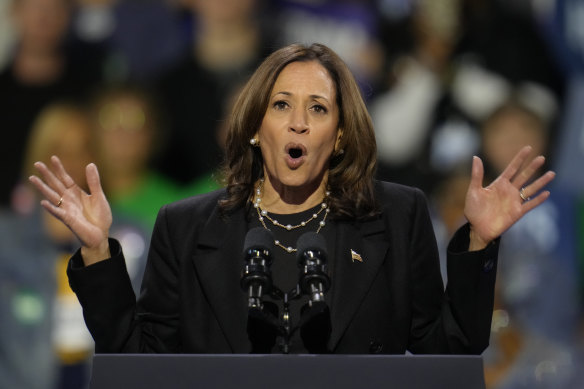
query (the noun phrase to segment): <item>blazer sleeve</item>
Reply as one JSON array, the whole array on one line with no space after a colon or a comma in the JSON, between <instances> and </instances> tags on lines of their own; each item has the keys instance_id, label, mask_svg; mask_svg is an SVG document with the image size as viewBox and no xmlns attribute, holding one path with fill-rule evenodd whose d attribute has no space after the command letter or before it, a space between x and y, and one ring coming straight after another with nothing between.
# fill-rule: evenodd
<instances>
[{"instance_id":1,"label":"blazer sleeve","mask_svg":"<svg viewBox=\"0 0 584 389\"><path fill-rule=\"evenodd\" d=\"M141 297L137 303L126 267L122 250L119 243L113 239L109 240L112 258L84 267L79 249L71 259L67 271L71 288L76 294L82 307L86 324L95 341L95 349L97 353L170 353L179 352L178 328L179 317L178 266L169 243L165 207L159 213L153 232L147 264L141 289Z\"/></svg>"},{"instance_id":2,"label":"blazer sleeve","mask_svg":"<svg viewBox=\"0 0 584 389\"><path fill-rule=\"evenodd\" d=\"M448 246L447 259L447 266L448 282L445 293L446 318L457 323L463 336L456 336L451 342L451 351L458 352L464 350L473 354L481 354L489 344L494 301L497 262L500 238L492 242L482 250L474 252L468 252L470 229L468 222L458 230ZM450 323L447 319L446 324L447 330Z\"/></svg>"},{"instance_id":3,"label":"blazer sleeve","mask_svg":"<svg viewBox=\"0 0 584 389\"><path fill-rule=\"evenodd\" d=\"M499 239L495 240L482 250L469 252L469 224L463 226L455 233L448 246L447 261L448 284L444 290L441 279L435 238L425 198L421 192L416 191L418 199L410 235L410 258L412 290L412 317L408 349L413 353L436 354L481 354L488 345L494 299L494 291Z\"/></svg>"}]
</instances>

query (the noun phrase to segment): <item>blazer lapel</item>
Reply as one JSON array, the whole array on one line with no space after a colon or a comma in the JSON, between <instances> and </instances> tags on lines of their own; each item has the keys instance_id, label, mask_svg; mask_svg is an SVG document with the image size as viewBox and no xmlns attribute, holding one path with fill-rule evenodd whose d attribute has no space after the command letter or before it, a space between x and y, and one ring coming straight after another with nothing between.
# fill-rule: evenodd
<instances>
[{"instance_id":1,"label":"blazer lapel","mask_svg":"<svg viewBox=\"0 0 584 389\"><path fill-rule=\"evenodd\" d=\"M329 347L333 351L352 319L375 278L378 274L380 267L385 259L389 244L383 237L385 226L382 219L377 219L358 224L338 223L334 262L333 267L331 317L333 325Z\"/></svg>"},{"instance_id":2,"label":"blazer lapel","mask_svg":"<svg viewBox=\"0 0 584 389\"><path fill-rule=\"evenodd\" d=\"M247 318L247 299L240 287L241 270L243 266L242 252L247 226L245 215L245 210L241 208L226 219L221 218L216 209L208 220L200 237L193 260L198 276L206 297L234 353L244 353L249 352L249 345L246 328Z\"/></svg>"}]
</instances>

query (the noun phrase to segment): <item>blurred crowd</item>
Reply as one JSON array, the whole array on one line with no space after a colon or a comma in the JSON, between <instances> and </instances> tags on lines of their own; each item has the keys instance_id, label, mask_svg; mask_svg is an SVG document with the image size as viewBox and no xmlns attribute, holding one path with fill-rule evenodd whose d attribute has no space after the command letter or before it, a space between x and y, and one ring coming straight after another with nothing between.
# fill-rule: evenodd
<instances>
[{"instance_id":1,"label":"blurred crowd","mask_svg":"<svg viewBox=\"0 0 584 389\"><path fill-rule=\"evenodd\" d=\"M484 355L487 389L584 387L584 331L584 173L584 71L584 0L0 0L0 116L3 135L0 149L0 388L86 388L93 346L79 306L68 286L64 269L77 244L71 233L39 208L37 195L26 183L34 161L49 163L50 155L58 155L75 180L84 186L84 166L95 161L115 216L111 235L122 241L134 287L138 293L150 235L160 205L220 187L226 119L239 89L263 58L284 44L321 42L335 50L355 73L375 125L378 145L378 178L419 187L427 193L442 253L451 234L464 222L463 207L473 154L483 157L486 181L494 179L522 145L531 144L534 155L547 155L546 168L558 172L549 201L529 214L504 235L501 246L491 344Z\"/></svg>"}]
</instances>

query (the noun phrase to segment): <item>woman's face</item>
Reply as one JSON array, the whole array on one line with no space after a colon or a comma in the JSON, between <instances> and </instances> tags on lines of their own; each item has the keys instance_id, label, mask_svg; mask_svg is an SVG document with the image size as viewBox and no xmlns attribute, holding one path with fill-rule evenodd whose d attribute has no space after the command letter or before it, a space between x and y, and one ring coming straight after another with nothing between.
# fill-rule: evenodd
<instances>
[{"instance_id":1,"label":"woman's face","mask_svg":"<svg viewBox=\"0 0 584 389\"><path fill-rule=\"evenodd\" d=\"M19 34L21 44L25 45L30 49L45 51L50 51L54 50L61 44L70 21L70 9L65 0L20 0L15 3L13 16L16 28Z\"/></svg>"},{"instance_id":2,"label":"woman's face","mask_svg":"<svg viewBox=\"0 0 584 389\"><path fill-rule=\"evenodd\" d=\"M131 94L122 94L109 98L105 104L100 106L98 116L99 122L97 142L97 146L100 153L101 164L118 172L133 173L142 172L146 167L152 151L153 133L149 123L150 118L143 102Z\"/></svg>"},{"instance_id":3,"label":"woman's face","mask_svg":"<svg viewBox=\"0 0 584 389\"><path fill-rule=\"evenodd\" d=\"M544 155L546 150L545 131L541 123L529 116L519 111L509 111L493 120L485 127L484 132L483 146L485 155L493 166L499 173L503 171L520 149L526 145L532 145L531 159L539 155Z\"/></svg>"},{"instance_id":4,"label":"woman's face","mask_svg":"<svg viewBox=\"0 0 584 389\"><path fill-rule=\"evenodd\" d=\"M298 189L310 188L314 190L322 185L326 180L329 162L338 137L339 109L336 102L336 88L326 69L316 61L294 62L286 66L279 75L271 92L268 106L259 130L256 136L259 141L264 163L264 170L269 181L274 188L284 187Z\"/></svg>"}]
</instances>

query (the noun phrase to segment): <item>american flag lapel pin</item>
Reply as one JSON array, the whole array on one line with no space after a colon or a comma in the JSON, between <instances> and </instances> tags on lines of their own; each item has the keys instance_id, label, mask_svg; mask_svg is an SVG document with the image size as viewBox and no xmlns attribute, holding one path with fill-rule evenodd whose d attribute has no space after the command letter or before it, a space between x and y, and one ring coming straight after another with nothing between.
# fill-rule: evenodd
<instances>
[{"instance_id":1,"label":"american flag lapel pin","mask_svg":"<svg viewBox=\"0 0 584 389\"><path fill-rule=\"evenodd\" d=\"M351 250L351 256L352 262L358 261L359 262L363 262L363 260L360 254L359 254L352 249Z\"/></svg>"}]
</instances>

